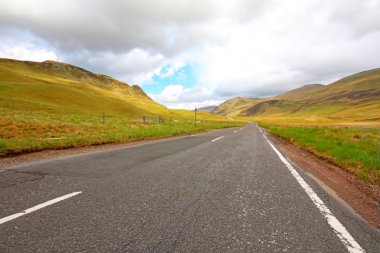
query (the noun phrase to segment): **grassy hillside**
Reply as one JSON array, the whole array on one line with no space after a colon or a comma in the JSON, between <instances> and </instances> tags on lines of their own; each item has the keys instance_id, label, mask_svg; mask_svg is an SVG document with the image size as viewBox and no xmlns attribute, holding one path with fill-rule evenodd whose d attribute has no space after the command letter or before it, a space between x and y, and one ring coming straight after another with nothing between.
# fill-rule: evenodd
<instances>
[{"instance_id":1,"label":"grassy hillside","mask_svg":"<svg viewBox=\"0 0 380 253\"><path fill-rule=\"evenodd\" d=\"M306 85L302 87L274 97L257 99L253 98L237 98L227 101L216 108L213 112L221 115L250 117L259 118L274 118L313 119L329 121L371 121L380 122L380 69L375 69L356 74L342 79L326 86L317 84L311 85Z\"/></svg>"},{"instance_id":2,"label":"grassy hillside","mask_svg":"<svg viewBox=\"0 0 380 253\"><path fill-rule=\"evenodd\" d=\"M62 63L48 61L40 63L34 62L27 62L4 59L0 59L0 107L12 110L21 111L48 112L62 114L97 114L104 113L130 116L138 114L168 114L170 110L152 100L137 86L130 86L105 75L98 75L74 66Z\"/></svg>"},{"instance_id":3,"label":"grassy hillside","mask_svg":"<svg viewBox=\"0 0 380 253\"><path fill-rule=\"evenodd\" d=\"M42 150L48 148L61 148L115 142L120 142L162 137L198 132L216 128L235 126L235 122L230 122L223 116L200 112L197 117L198 125L194 125L194 112L187 110L171 110L149 98L139 86L135 85L131 86L107 76L93 73L81 68L63 63L48 61L42 63L7 59L0 59L0 155L12 154L20 152ZM158 121L160 115L161 124L151 124Z\"/></svg>"},{"instance_id":4,"label":"grassy hillside","mask_svg":"<svg viewBox=\"0 0 380 253\"><path fill-rule=\"evenodd\" d=\"M196 109L200 112L210 112L216 108L218 106L207 106L198 108Z\"/></svg>"},{"instance_id":5,"label":"grassy hillside","mask_svg":"<svg viewBox=\"0 0 380 253\"><path fill-rule=\"evenodd\" d=\"M186 110L177 111L169 109L148 97L140 87L136 85L131 86L122 82L105 75L96 74L75 66L63 63L50 61L40 62L20 61L8 59L0 59L0 108L8 110L61 114L65 115L70 114L97 115L104 114L131 117L138 115L155 115L184 117L193 118L193 112ZM220 120L226 117L207 114L199 114L200 119Z\"/></svg>"},{"instance_id":6,"label":"grassy hillside","mask_svg":"<svg viewBox=\"0 0 380 253\"><path fill-rule=\"evenodd\" d=\"M247 108L247 106L251 105L262 99L252 98L246 98L238 97L229 100L221 104L212 110L211 113L217 114L220 115L237 115L243 110Z\"/></svg>"},{"instance_id":7,"label":"grassy hillside","mask_svg":"<svg viewBox=\"0 0 380 253\"><path fill-rule=\"evenodd\" d=\"M380 76L380 69L374 69L346 77L326 86L318 84L306 85L277 96L266 98L235 98L225 102L212 111L218 114L244 120L249 120L257 122L271 133L278 136L287 141L307 150L370 183L380 185Z\"/></svg>"}]
</instances>

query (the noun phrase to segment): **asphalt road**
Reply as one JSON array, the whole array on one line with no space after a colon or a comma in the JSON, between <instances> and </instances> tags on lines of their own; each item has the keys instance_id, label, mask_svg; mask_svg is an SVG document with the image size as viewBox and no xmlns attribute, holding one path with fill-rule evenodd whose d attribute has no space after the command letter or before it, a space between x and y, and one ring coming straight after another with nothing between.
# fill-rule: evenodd
<instances>
[{"instance_id":1,"label":"asphalt road","mask_svg":"<svg viewBox=\"0 0 380 253\"><path fill-rule=\"evenodd\" d=\"M378 230L370 226L338 200L333 197L315 182L306 172L287 163L270 145L256 126L252 124L242 128L236 128L113 150L79 155L19 165L0 172L0 252L375 252L380 253L380 234Z\"/></svg>"}]
</instances>

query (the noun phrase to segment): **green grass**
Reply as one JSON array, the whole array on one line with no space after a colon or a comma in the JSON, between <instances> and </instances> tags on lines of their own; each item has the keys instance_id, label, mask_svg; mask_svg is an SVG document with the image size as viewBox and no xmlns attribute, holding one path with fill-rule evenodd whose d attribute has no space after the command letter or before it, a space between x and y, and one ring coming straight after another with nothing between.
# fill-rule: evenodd
<instances>
[{"instance_id":1,"label":"green grass","mask_svg":"<svg viewBox=\"0 0 380 253\"><path fill-rule=\"evenodd\" d=\"M47 149L57 149L111 143L121 143L141 140L161 138L165 137L191 134L209 130L243 125L243 123L229 121L199 120L196 127L192 118L184 118L174 117L170 119L164 116L165 122L161 124L153 123L143 123L140 118L123 117L119 115L105 115L105 119L103 122L103 115L86 115L82 114L72 115L54 114L43 112L24 112L8 110L0 110L0 156L36 151Z\"/></svg>"},{"instance_id":2,"label":"green grass","mask_svg":"<svg viewBox=\"0 0 380 253\"><path fill-rule=\"evenodd\" d=\"M145 139L150 139L195 133L218 128L230 127L241 123L228 122L226 117L202 112L198 113L199 124L195 127L193 122L194 112L187 110L172 110L152 100L137 86L131 86L109 77L88 72L80 68L62 63L53 62L47 63L27 62L4 59L0 59L0 156L49 149L63 148L119 142L126 142ZM159 114L164 120L164 124L152 124L151 119L157 119ZM150 123L145 124L141 122L141 115L151 115L148 118ZM107 115L104 123L102 115Z\"/></svg>"},{"instance_id":3,"label":"green grass","mask_svg":"<svg viewBox=\"0 0 380 253\"><path fill-rule=\"evenodd\" d=\"M328 159L340 167L345 169L356 175L360 178L372 184L380 184L380 129L339 127L315 126L290 126L261 123L260 125L264 127L271 133L281 137L299 146L307 149L320 156Z\"/></svg>"},{"instance_id":4,"label":"green grass","mask_svg":"<svg viewBox=\"0 0 380 253\"><path fill-rule=\"evenodd\" d=\"M253 121L258 122L272 133L286 139L299 146L305 148L347 170L368 182L375 184L380 184L380 129L380 69L375 69L347 77L328 85L309 85L298 88L277 96L266 98L235 98L227 101L213 110L221 115L225 115L241 121Z\"/></svg>"}]
</instances>

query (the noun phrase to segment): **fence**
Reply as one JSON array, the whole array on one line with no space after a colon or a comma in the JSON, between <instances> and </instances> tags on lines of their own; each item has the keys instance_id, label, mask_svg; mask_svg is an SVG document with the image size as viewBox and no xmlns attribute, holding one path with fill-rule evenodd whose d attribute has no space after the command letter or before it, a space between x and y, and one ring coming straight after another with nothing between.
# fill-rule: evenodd
<instances>
[{"instance_id":1,"label":"fence","mask_svg":"<svg viewBox=\"0 0 380 253\"><path fill-rule=\"evenodd\" d=\"M29 149L52 147L70 146L79 143L83 145L94 143L104 143L134 139L152 138L158 136L171 136L202 131L215 128L220 128L238 126L243 123L229 120L224 121L218 120L211 120L197 119L195 125L195 119L188 117L180 117L167 115L163 116L159 115L143 115L132 117L101 113L92 115L80 114L71 115L63 114L56 114L44 112L15 112L0 110L0 154L2 149L16 150Z\"/></svg>"},{"instance_id":2,"label":"fence","mask_svg":"<svg viewBox=\"0 0 380 253\"><path fill-rule=\"evenodd\" d=\"M82 124L119 124L123 123L128 124L136 123L141 124L191 124L198 125L196 124L209 125L219 123L223 123L232 125L241 123L230 120L205 119L199 118L196 119L191 117L182 117L174 115L150 115L124 116L120 115L103 113L90 115L88 114L70 114L72 115L43 112L36 112L28 111L24 112L10 113L4 110L0 110L0 116L5 119L9 119L13 121L37 121L41 121L53 123Z\"/></svg>"}]
</instances>

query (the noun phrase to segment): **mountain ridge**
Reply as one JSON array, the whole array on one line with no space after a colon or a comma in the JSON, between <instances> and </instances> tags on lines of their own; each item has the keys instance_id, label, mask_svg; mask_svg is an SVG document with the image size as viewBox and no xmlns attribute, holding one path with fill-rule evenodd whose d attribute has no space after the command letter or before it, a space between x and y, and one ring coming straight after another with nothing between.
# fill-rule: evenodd
<instances>
[{"instance_id":1,"label":"mountain ridge","mask_svg":"<svg viewBox=\"0 0 380 253\"><path fill-rule=\"evenodd\" d=\"M131 116L141 114L169 114L169 109L153 100L137 85L130 85L103 74L97 74L80 67L65 63L53 61L34 62L32 61L23 61L12 59L0 58L0 88L2 91L0 95L0 105L5 108L10 108L22 110L28 107L36 110L53 111L57 110L70 111L74 113L98 113L103 111L108 113L123 114ZM17 105L14 101L18 101Z\"/></svg>"},{"instance_id":2,"label":"mountain ridge","mask_svg":"<svg viewBox=\"0 0 380 253\"><path fill-rule=\"evenodd\" d=\"M288 116L292 117L313 116L331 116L342 117L365 118L371 115L369 113L375 114L375 118L380 117L380 68L360 72L340 79L328 85L317 84L305 85L300 87L272 97L264 98L235 98L228 100L221 104L211 112L219 115L239 117L240 116L271 117ZM354 113L351 116L350 111Z\"/></svg>"},{"instance_id":3,"label":"mountain ridge","mask_svg":"<svg viewBox=\"0 0 380 253\"><path fill-rule=\"evenodd\" d=\"M28 61L18 61L23 62L33 68L39 69L48 73L51 74L80 81L94 85L103 88L107 89L111 89L117 87L123 90L125 94L134 95L142 95L148 97L144 91L138 85L133 85L132 86L124 82L118 80L107 75L103 74L98 74L77 66L71 64L55 61L49 60L40 62ZM8 60L17 61L12 59L6 59ZM140 88L138 89L135 87L137 86ZM67 75L70 74L71 76Z\"/></svg>"},{"instance_id":4,"label":"mountain ridge","mask_svg":"<svg viewBox=\"0 0 380 253\"><path fill-rule=\"evenodd\" d=\"M26 112L39 114L78 115L91 117L105 114L130 118L141 118L141 115L160 115L169 118L193 118L194 113L188 110L178 110L170 109L149 97L139 85L130 85L106 75L94 73L83 68L69 64L50 60L41 62L25 61L12 59L0 58L0 114L14 115L23 114ZM197 116L199 119L226 120L224 116L217 115L206 112L199 112Z\"/></svg>"},{"instance_id":5,"label":"mountain ridge","mask_svg":"<svg viewBox=\"0 0 380 253\"><path fill-rule=\"evenodd\" d=\"M197 108L197 111L199 112L203 111L201 112L209 112L216 108L218 106L214 105L210 105L212 106L206 106Z\"/></svg>"}]
</instances>

